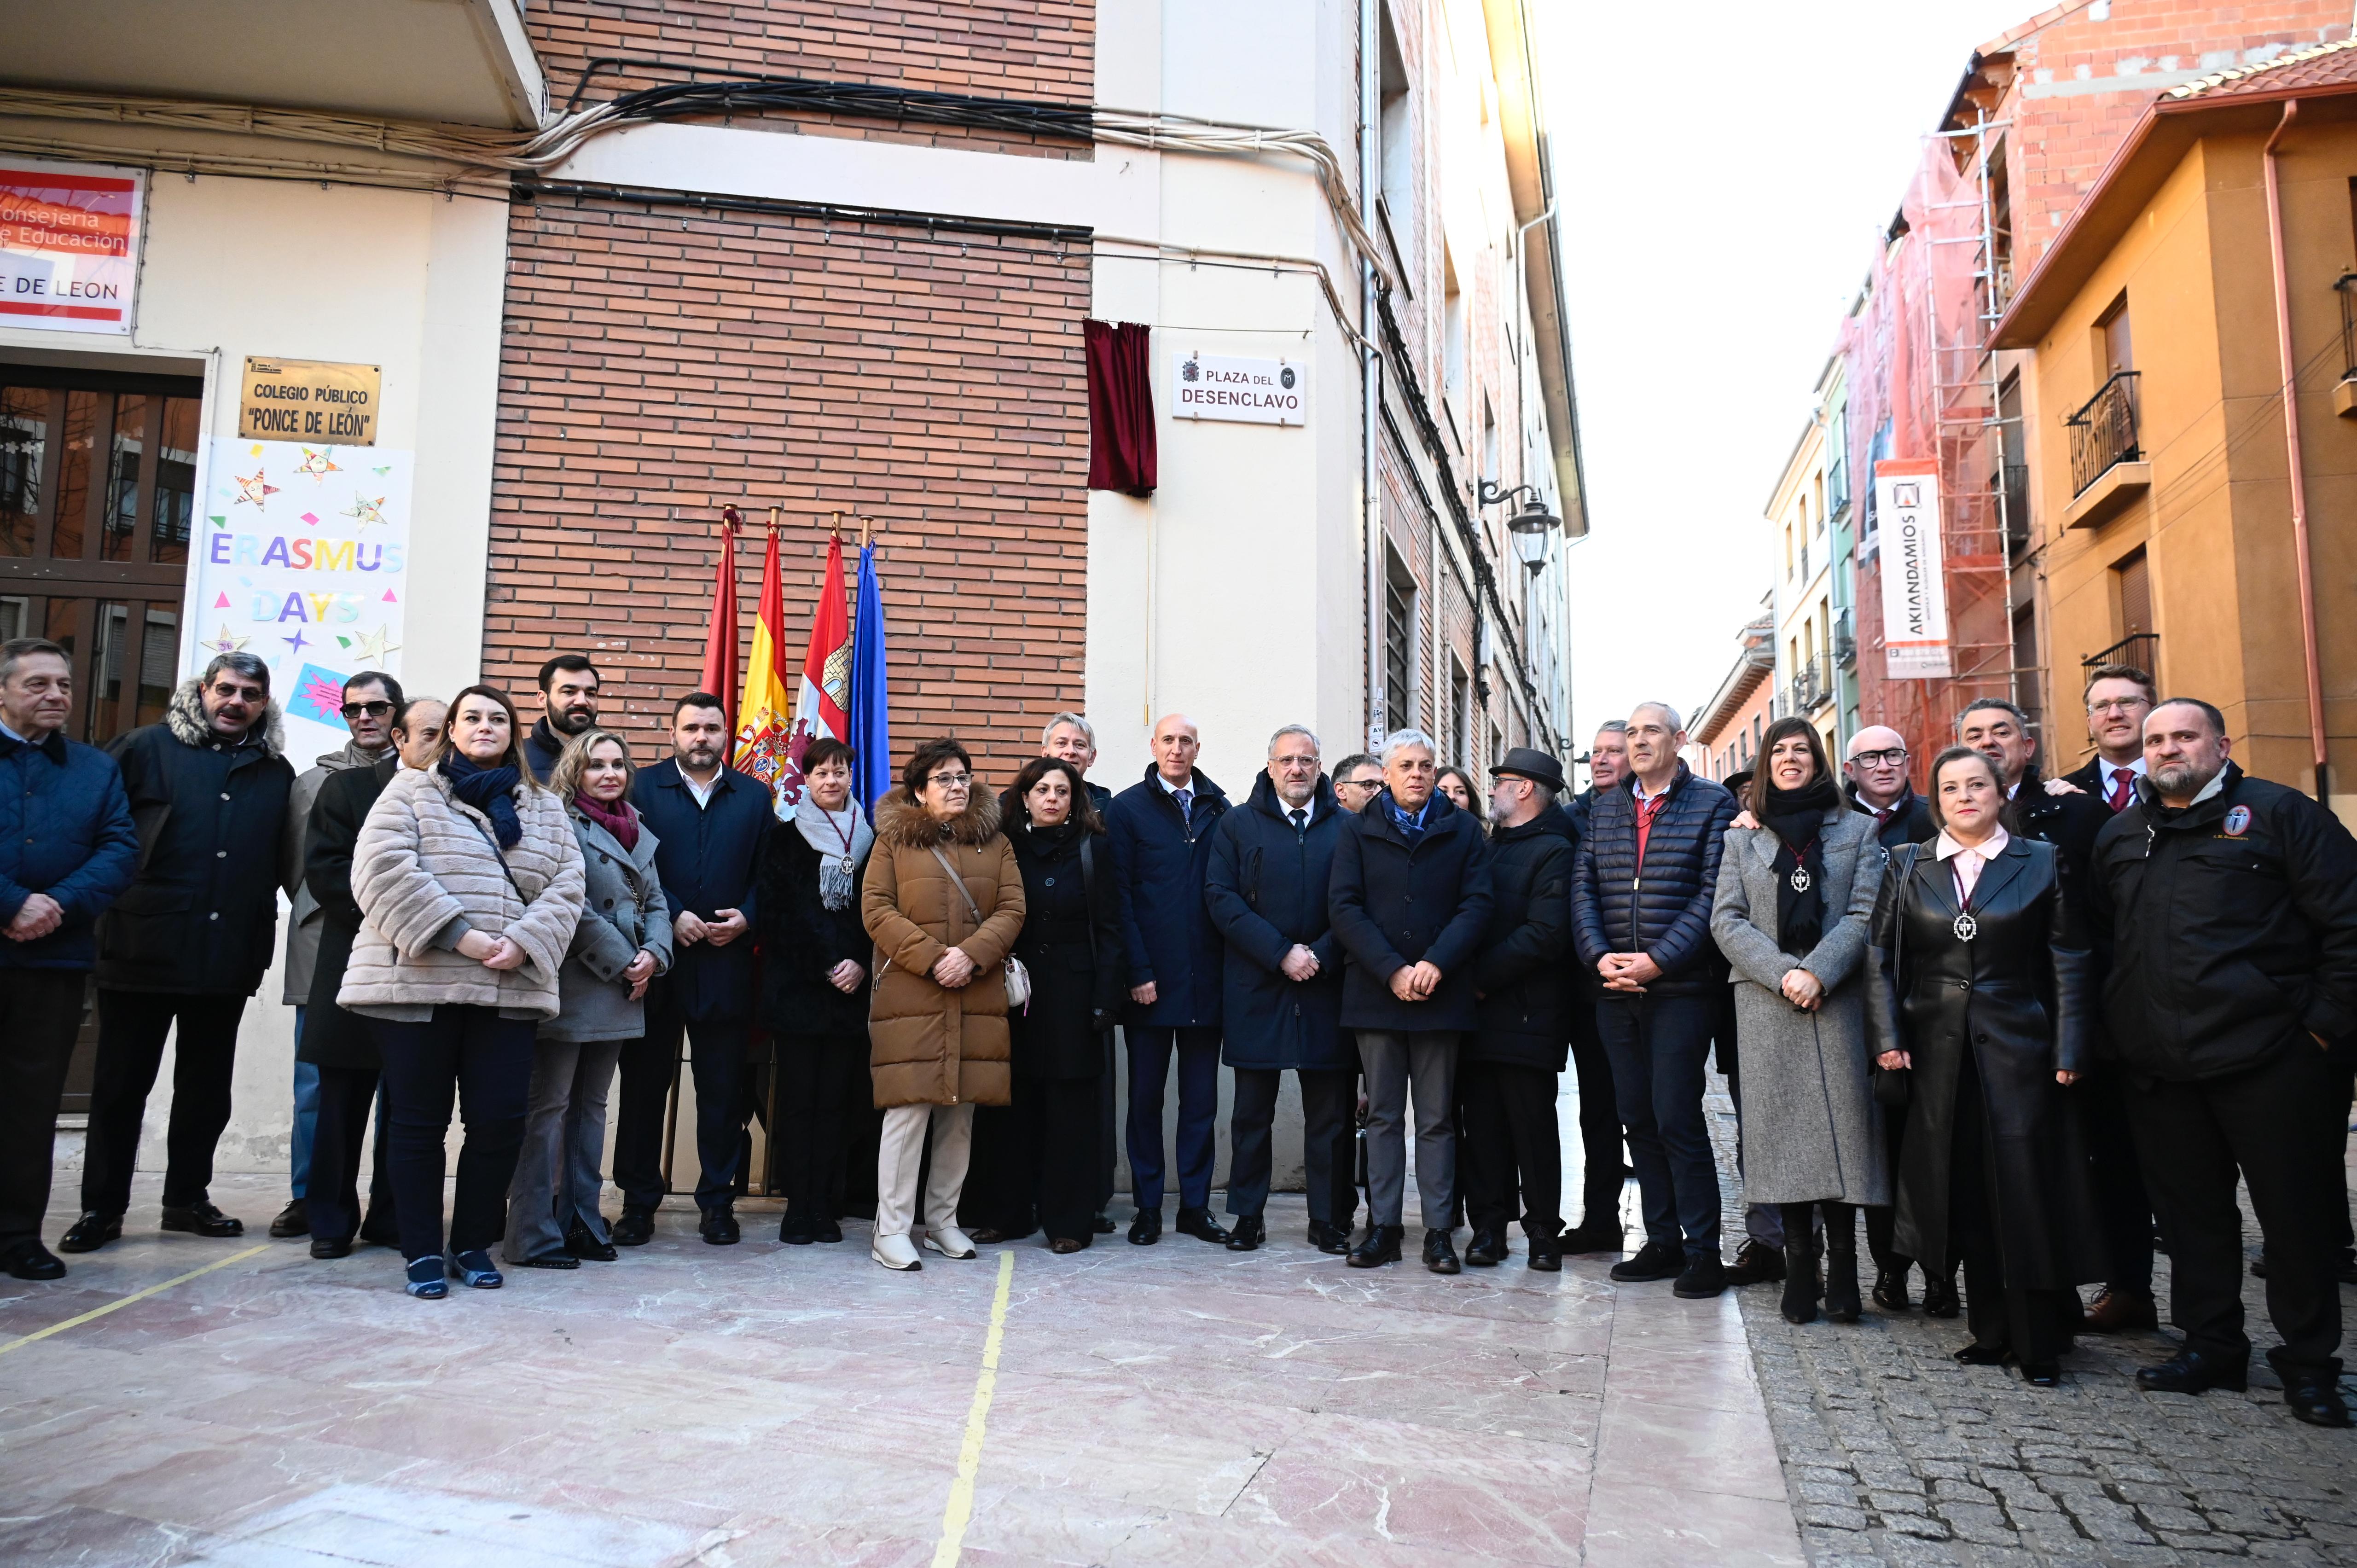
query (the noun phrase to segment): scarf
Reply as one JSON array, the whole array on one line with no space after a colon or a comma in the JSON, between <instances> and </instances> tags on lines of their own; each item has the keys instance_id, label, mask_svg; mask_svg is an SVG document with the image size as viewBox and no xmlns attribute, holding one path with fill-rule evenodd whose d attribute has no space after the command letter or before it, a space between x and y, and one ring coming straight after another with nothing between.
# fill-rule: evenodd
<instances>
[{"instance_id":1,"label":"scarf","mask_svg":"<svg viewBox=\"0 0 2357 1568\"><path fill-rule=\"evenodd\" d=\"M523 830L511 795L519 782L519 771L511 765L484 768L453 749L437 766L458 800L489 817L500 848L511 848L520 842Z\"/></svg>"},{"instance_id":2,"label":"scarf","mask_svg":"<svg viewBox=\"0 0 2357 1568\"><path fill-rule=\"evenodd\" d=\"M1759 819L1777 836L1779 848L1772 865L1779 876L1777 918L1779 949L1790 956L1802 957L1813 950L1823 936L1824 870L1821 843L1824 813L1841 803L1839 792L1822 774L1796 791L1782 790L1763 774L1756 783Z\"/></svg>"},{"instance_id":3,"label":"scarf","mask_svg":"<svg viewBox=\"0 0 2357 1568\"><path fill-rule=\"evenodd\" d=\"M820 897L824 909L839 912L850 907L856 870L868 855L874 842L873 831L858 809L849 806L842 812L827 812L806 792L795 808L792 821L805 842L820 857Z\"/></svg>"},{"instance_id":4,"label":"scarf","mask_svg":"<svg viewBox=\"0 0 2357 1568\"><path fill-rule=\"evenodd\" d=\"M640 828L637 813L627 800L618 800L612 809L584 793L576 795L573 803L575 808L582 816L604 828L626 853L634 852L639 837Z\"/></svg>"}]
</instances>

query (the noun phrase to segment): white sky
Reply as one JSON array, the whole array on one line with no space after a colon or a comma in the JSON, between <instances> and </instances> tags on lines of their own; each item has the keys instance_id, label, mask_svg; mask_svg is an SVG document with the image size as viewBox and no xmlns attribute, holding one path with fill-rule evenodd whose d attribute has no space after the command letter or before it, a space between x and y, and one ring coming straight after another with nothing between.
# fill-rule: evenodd
<instances>
[{"instance_id":1,"label":"white sky","mask_svg":"<svg viewBox=\"0 0 2357 1568\"><path fill-rule=\"evenodd\" d=\"M1840 321L1918 156L1976 45L2038 13L2045 0L1708 0L1663 11L1578 0L1538 0L1541 67L1561 218L1591 535L1571 550L1574 721L1581 751L1598 723L1657 696L1689 714L1716 691L1737 654L1736 634L1755 614L1773 572L1764 506L1805 420Z\"/></svg>"}]
</instances>

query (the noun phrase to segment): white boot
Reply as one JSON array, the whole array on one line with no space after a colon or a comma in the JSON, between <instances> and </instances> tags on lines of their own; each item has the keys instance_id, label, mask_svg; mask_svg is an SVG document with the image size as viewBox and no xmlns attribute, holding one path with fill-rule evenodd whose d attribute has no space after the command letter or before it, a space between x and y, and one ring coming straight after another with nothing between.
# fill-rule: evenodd
<instances>
[{"instance_id":1,"label":"white boot","mask_svg":"<svg viewBox=\"0 0 2357 1568\"><path fill-rule=\"evenodd\" d=\"M871 1244L871 1255L876 1262L889 1269L905 1272L920 1270L922 1265L919 1253L907 1234L877 1235Z\"/></svg>"},{"instance_id":2,"label":"white boot","mask_svg":"<svg viewBox=\"0 0 2357 1568\"><path fill-rule=\"evenodd\" d=\"M975 1244L954 1224L930 1227L923 1239L923 1245L952 1260L971 1260L976 1256Z\"/></svg>"}]
</instances>

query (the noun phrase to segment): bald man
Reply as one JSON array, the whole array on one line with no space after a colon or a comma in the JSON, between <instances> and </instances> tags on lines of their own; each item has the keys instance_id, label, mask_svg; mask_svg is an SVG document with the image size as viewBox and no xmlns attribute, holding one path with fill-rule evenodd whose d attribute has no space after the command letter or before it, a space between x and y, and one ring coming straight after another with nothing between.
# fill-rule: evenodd
<instances>
[{"instance_id":1,"label":"bald man","mask_svg":"<svg viewBox=\"0 0 2357 1568\"><path fill-rule=\"evenodd\" d=\"M1855 809L1876 819L1878 838L1885 849L1932 841L1937 834L1926 800L1913 790L1910 779L1911 760L1904 737L1895 728L1872 725L1859 731L1847 745L1845 765L1846 790Z\"/></svg>"},{"instance_id":2,"label":"bald man","mask_svg":"<svg viewBox=\"0 0 2357 1568\"><path fill-rule=\"evenodd\" d=\"M1218 1092L1223 946L1206 903L1205 886L1216 827L1230 805L1222 790L1195 767L1200 746L1197 726L1182 714L1157 720L1149 742L1154 760L1142 780L1115 797L1106 815L1131 990L1124 1018L1130 1072L1127 1142L1137 1211L1127 1237L1134 1245L1153 1245L1161 1238L1166 1171L1162 1126L1165 1090L1174 1054L1178 1061L1179 1102L1176 1142L1179 1197L1177 1230L1221 1245L1230 1239L1209 1208Z\"/></svg>"}]
</instances>

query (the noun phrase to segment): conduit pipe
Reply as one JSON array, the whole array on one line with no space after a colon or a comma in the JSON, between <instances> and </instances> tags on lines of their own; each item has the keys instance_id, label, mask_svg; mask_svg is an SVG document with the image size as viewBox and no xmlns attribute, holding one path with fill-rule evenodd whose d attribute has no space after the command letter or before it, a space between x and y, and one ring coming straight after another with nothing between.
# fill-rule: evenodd
<instances>
[{"instance_id":1,"label":"conduit pipe","mask_svg":"<svg viewBox=\"0 0 2357 1568\"><path fill-rule=\"evenodd\" d=\"M2287 268L2277 166L2277 145L2298 118L2298 100L2285 102L2281 119L2263 148L2263 167L2274 275L2274 305L2279 356L2283 375L2281 392L2285 424L2292 525L2298 585L2309 720L2314 768L2314 793L2319 801L2329 805L2328 747L2301 439L2298 419L2297 370L2291 329Z\"/></svg>"},{"instance_id":2,"label":"conduit pipe","mask_svg":"<svg viewBox=\"0 0 2357 1568\"><path fill-rule=\"evenodd\" d=\"M1391 726L1384 651L1386 543L1379 487L1383 359L1374 343L1379 332L1379 274L1376 258L1369 248L1361 252L1361 352L1362 373L1362 483L1366 559L1367 749L1379 752L1381 741ZM1359 210L1372 217L1380 182L1379 127L1381 73L1380 0L1361 0L1359 35L1361 72L1358 121L1360 156Z\"/></svg>"}]
</instances>

